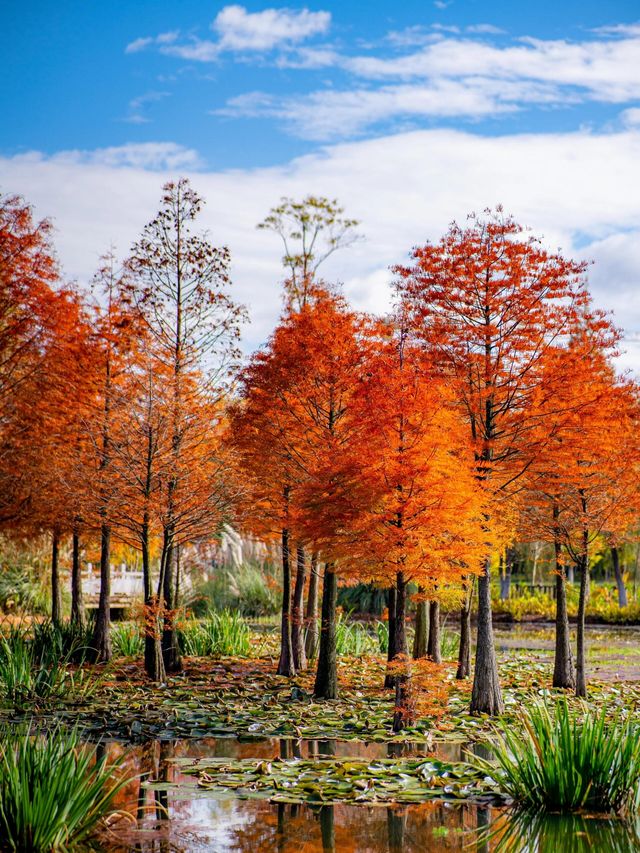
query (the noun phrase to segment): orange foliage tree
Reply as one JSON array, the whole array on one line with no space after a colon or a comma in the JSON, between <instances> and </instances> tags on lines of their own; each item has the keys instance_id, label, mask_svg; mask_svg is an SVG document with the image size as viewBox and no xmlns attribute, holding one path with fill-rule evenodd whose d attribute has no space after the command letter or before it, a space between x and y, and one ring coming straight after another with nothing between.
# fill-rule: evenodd
<instances>
[{"instance_id":1,"label":"orange foliage tree","mask_svg":"<svg viewBox=\"0 0 640 853\"><path fill-rule=\"evenodd\" d=\"M639 413L638 388L632 381L616 376L609 354L616 337L605 318L595 316L576 333L567 347L557 352L548 367L548 379L552 389L540 407L541 420L551 437L546 443L544 454L536 460L529 473L530 489L525 518L526 528L535 530L538 537L553 542L556 556L557 611L556 616L556 648L553 684L560 687L575 687L577 695L586 696L584 619L589 587L589 556L592 543L603 535L613 541L623 536L637 515L640 497L637 429ZM566 579L565 565L567 558L574 562L580 574L576 667L575 676L570 652L565 583ZM558 377L566 378L567 364L571 366L572 382L557 381Z\"/></svg>"},{"instance_id":2,"label":"orange foliage tree","mask_svg":"<svg viewBox=\"0 0 640 853\"><path fill-rule=\"evenodd\" d=\"M346 447L355 433L355 425L345 417L363 367L368 322L348 309L343 299L317 287L300 311L287 311L264 352L255 355L243 376L243 401L232 423L235 435L240 436L242 454L260 496L259 506L268 507L267 518L280 520L283 546L284 589L282 619L282 651L278 671L288 675L294 671L293 650L288 639L291 632L289 544L292 529L300 541L321 550L327 563L324 579L320 649L315 690L317 696L333 699L337 694L335 638L337 581L333 550L336 517L345 505L344 498L346 481L340 470ZM297 642L302 645L301 632Z\"/></svg>"},{"instance_id":3,"label":"orange foliage tree","mask_svg":"<svg viewBox=\"0 0 640 853\"><path fill-rule=\"evenodd\" d=\"M584 267L544 250L535 239L521 239L522 228L498 209L482 218L473 217L465 229L454 223L440 242L413 250L414 266L398 268L397 292L426 348L433 353L465 411L474 447L476 473L495 506L506 507L520 486L519 482L539 450L531 440L535 417L535 401L542 383L544 360L549 350L570 327L571 320L588 299L582 279ZM477 644L471 711L498 714L503 709L493 637L490 589L490 551L488 547L484 570L479 580ZM497 515L496 509L486 515L484 526L489 541Z\"/></svg>"}]
</instances>

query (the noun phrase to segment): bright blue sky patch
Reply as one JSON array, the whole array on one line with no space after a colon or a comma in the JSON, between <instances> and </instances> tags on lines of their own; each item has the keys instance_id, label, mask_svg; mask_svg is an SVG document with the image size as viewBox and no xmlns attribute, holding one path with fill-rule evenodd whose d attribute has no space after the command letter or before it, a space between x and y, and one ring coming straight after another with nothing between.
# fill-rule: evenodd
<instances>
[{"instance_id":1,"label":"bright blue sky patch","mask_svg":"<svg viewBox=\"0 0 640 853\"><path fill-rule=\"evenodd\" d=\"M214 168L267 166L313 150L318 145L433 127L468 129L486 135L567 131L585 127L600 129L637 121L640 92L640 12L637 2L460 2L355 2L274 8L264 4L229 5L149 0L109 3L80 0L52 3L41 0L29 3L10 2L4 16L1 152L8 155L29 151L89 150L168 140L198 154L200 166Z\"/></svg>"}]
</instances>

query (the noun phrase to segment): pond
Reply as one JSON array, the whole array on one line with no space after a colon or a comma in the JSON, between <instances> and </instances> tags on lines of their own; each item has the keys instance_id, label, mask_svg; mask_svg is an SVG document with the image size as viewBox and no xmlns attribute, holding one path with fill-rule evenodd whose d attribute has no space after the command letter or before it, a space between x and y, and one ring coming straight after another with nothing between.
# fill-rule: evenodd
<instances>
[{"instance_id":1,"label":"pond","mask_svg":"<svg viewBox=\"0 0 640 853\"><path fill-rule=\"evenodd\" d=\"M616 820L608 821L585 817L550 818L524 823L510 816L507 810L486 803L437 801L415 805L317 805L274 803L261 799L238 799L233 793L201 789L193 775L181 773L181 762L210 759L286 759L331 756L371 761L393 757L439 757L450 762L463 759L466 744L447 742L427 747L423 744L371 744L335 741L252 740L245 742L235 738L206 738L151 742L133 747L112 743L105 746L113 757L125 754L126 773L138 776L120 795L118 806L136 816L135 822L122 820L112 826L103 848L110 851L148 853L226 853L231 851L277 853L342 853L382 853L386 851L476 851L482 853L493 851L611 851L623 853L640 849L640 826Z\"/></svg>"}]
</instances>

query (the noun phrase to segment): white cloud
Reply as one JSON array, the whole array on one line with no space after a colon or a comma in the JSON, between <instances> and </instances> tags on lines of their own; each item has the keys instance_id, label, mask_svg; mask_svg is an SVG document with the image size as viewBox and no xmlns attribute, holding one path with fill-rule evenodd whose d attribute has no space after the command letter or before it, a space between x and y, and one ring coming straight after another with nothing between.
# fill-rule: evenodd
<instances>
[{"instance_id":1,"label":"white cloud","mask_svg":"<svg viewBox=\"0 0 640 853\"><path fill-rule=\"evenodd\" d=\"M170 93L165 91L151 91L130 100L128 107L128 114L123 120L129 123L136 124L141 124L148 123L150 120L145 112L146 108L149 104L157 103L165 98L170 96Z\"/></svg>"},{"instance_id":2,"label":"white cloud","mask_svg":"<svg viewBox=\"0 0 640 853\"><path fill-rule=\"evenodd\" d=\"M63 151L47 157L38 152L31 152L13 157L13 163L44 164L61 164L69 166L95 166L112 170L127 168L138 170L195 169L201 167L201 159L196 151L171 142L151 142L149 143L129 143L124 145L88 150L73 150Z\"/></svg>"},{"instance_id":3,"label":"white cloud","mask_svg":"<svg viewBox=\"0 0 640 853\"><path fill-rule=\"evenodd\" d=\"M593 101L619 104L640 99L640 37L597 39L576 43L525 38L501 47L477 37L447 37L415 27L388 35L388 40L399 47L420 45L419 49L388 56L374 54L347 56L327 47L283 52L274 60L280 67L323 68L334 66L356 78L348 88L328 86L296 97L263 96L262 115L281 119L292 132L304 138L322 141L359 135L372 126L421 118L446 117L478 118L495 117L533 106L556 107ZM228 116L260 115L260 106L252 102L248 111L243 96L235 97L219 112ZM467 30L493 34L496 28L488 24L481 24ZM635 121L633 109L622 115L622 121Z\"/></svg>"},{"instance_id":4,"label":"white cloud","mask_svg":"<svg viewBox=\"0 0 640 853\"><path fill-rule=\"evenodd\" d=\"M609 35L632 36L640 36L640 22L637 23L608 25L592 29L597 34Z\"/></svg>"},{"instance_id":5,"label":"white cloud","mask_svg":"<svg viewBox=\"0 0 640 853\"><path fill-rule=\"evenodd\" d=\"M640 96L640 37L623 39L597 40L573 43L562 40L521 39L519 44L500 47L470 38L462 39L442 38L415 52L392 58L361 56L343 60L345 67L356 75L373 80L432 78L436 77L459 78L473 75L502 80L527 80L544 82L560 86L575 86L593 98L613 102L622 101Z\"/></svg>"},{"instance_id":6,"label":"white cloud","mask_svg":"<svg viewBox=\"0 0 640 853\"><path fill-rule=\"evenodd\" d=\"M377 124L392 121L425 118L464 118L472 120L517 111L525 104L557 104L562 101L568 102L576 96L562 93L548 84L526 83L522 81L495 81L490 79L470 77L462 80L436 79L430 82L348 90L323 89L301 97L278 99L266 93L249 93L230 99L222 109L216 110L216 114L232 117L274 117L282 120L294 134L307 139L324 141L356 135Z\"/></svg>"},{"instance_id":7,"label":"white cloud","mask_svg":"<svg viewBox=\"0 0 640 853\"><path fill-rule=\"evenodd\" d=\"M246 334L246 345L251 348L266 338L280 310L281 248L275 235L255 230L255 225L282 195L301 197L310 192L339 198L350 215L360 220L366 241L334 256L323 272L328 280L345 282L345 291L358 307L384 310L388 300L389 265L404 261L412 246L440 236L453 218L463 222L467 213L500 203L524 225L530 225L551 249L561 248L568 256L597 260L589 273L598 305L619 307L618 321L625 324L630 335L640 335L640 303L637 284L640 235L629 230L640 222L640 194L628 190L640 184L640 130L604 134L590 132L489 137L452 131L419 131L329 147L281 167L221 172L202 170L192 176L195 188L208 200L201 221L216 242L228 244L232 252L234 287L238 298L250 306L253 322ZM196 153L163 142L146 149L130 145L120 149L0 158L0 184L5 192L20 192L35 205L37 215L54 217L59 255L68 274L86 282L91 277L99 256L113 241L123 255L156 210L163 181L192 171ZM640 370L640 349L632 340L627 361Z\"/></svg>"},{"instance_id":8,"label":"white cloud","mask_svg":"<svg viewBox=\"0 0 640 853\"><path fill-rule=\"evenodd\" d=\"M495 25L484 23L467 26L465 29L467 33L475 34L496 35L505 34L505 30L495 26Z\"/></svg>"},{"instance_id":9,"label":"white cloud","mask_svg":"<svg viewBox=\"0 0 640 853\"><path fill-rule=\"evenodd\" d=\"M238 5L231 5L223 8L215 18L212 27L219 35L221 50L248 51L265 51L281 45L299 42L311 36L326 32L330 26L331 16L329 12L312 12L305 8L298 10L269 8L257 13L249 13L245 7Z\"/></svg>"},{"instance_id":10,"label":"white cloud","mask_svg":"<svg viewBox=\"0 0 640 853\"><path fill-rule=\"evenodd\" d=\"M128 54L140 52L152 45L157 45L161 46L173 43L179 36L179 31L168 31L160 34L154 37L141 37L136 39L127 45L124 52Z\"/></svg>"},{"instance_id":11,"label":"white cloud","mask_svg":"<svg viewBox=\"0 0 640 853\"><path fill-rule=\"evenodd\" d=\"M267 52L276 48L287 49L313 36L325 33L330 28L331 14L323 11L312 12L305 8L297 10L272 8L253 13L240 5L229 5L222 8L210 26L219 38L215 41L193 37L185 43L175 44L176 38L163 45L156 39L161 46L162 53L193 61L214 62L225 52ZM140 49L147 46L149 40L139 39ZM132 52L129 45L126 52Z\"/></svg>"},{"instance_id":12,"label":"white cloud","mask_svg":"<svg viewBox=\"0 0 640 853\"><path fill-rule=\"evenodd\" d=\"M623 123L624 124L629 127L636 127L640 126L640 108L630 108L622 112L620 117Z\"/></svg>"}]
</instances>

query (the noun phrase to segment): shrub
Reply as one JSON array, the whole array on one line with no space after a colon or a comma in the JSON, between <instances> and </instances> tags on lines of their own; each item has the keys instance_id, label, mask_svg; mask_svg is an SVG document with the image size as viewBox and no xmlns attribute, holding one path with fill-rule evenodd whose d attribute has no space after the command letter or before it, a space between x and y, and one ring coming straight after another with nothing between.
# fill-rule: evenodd
<instances>
[{"instance_id":1,"label":"shrub","mask_svg":"<svg viewBox=\"0 0 640 853\"><path fill-rule=\"evenodd\" d=\"M50 605L50 595L45 586L31 567L12 562L4 562L0 571L0 609L6 612L17 611L39 614L46 613Z\"/></svg>"},{"instance_id":2,"label":"shrub","mask_svg":"<svg viewBox=\"0 0 640 853\"><path fill-rule=\"evenodd\" d=\"M213 611L234 610L245 616L258 617L277 613L279 608L279 592L278 585L274 578L264 573L258 566L251 564L244 564L233 569L227 568L219 568L214 577L197 587L188 602L188 608L195 616L202 617Z\"/></svg>"},{"instance_id":3,"label":"shrub","mask_svg":"<svg viewBox=\"0 0 640 853\"><path fill-rule=\"evenodd\" d=\"M338 606L349 612L381 616L387 605L388 591L372 584L359 583L352 586L341 586L338 590Z\"/></svg>"},{"instance_id":4,"label":"shrub","mask_svg":"<svg viewBox=\"0 0 640 853\"><path fill-rule=\"evenodd\" d=\"M9 730L4 731L0 740L0 843L3 849L38 853L69 850L72 845L88 840L95 831L100 820L110 812L114 797L127 781L122 778L114 780L114 771L119 764L107 765L106 755L94 758L95 750L82 748L76 731L67 732L59 728L52 731L19 733Z\"/></svg>"},{"instance_id":5,"label":"shrub","mask_svg":"<svg viewBox=\"0 0 640 853\"><path fill-rule=\"evenodd\" d=\"M473 761L493 776L504 791L520 807L555 812L572 812L582 809L598 812L636 812L640 804L640 741L638 727L618 716L607 722L606 708L599 712L583 708L580 713L570 710L567 700L561 699L551 714L545 705L535 705L526 710L522 717L523 727L506 729L498 738L494 748L498 769L482 758Z\"/></svg>"},{"instance_id":6,"label":"shrub","mask_svg":"<svg viewBox=\"0 0 640 853\"><path fill-rule=\"evenodd\" d=\"M249 626L239 614L225 610L219 613L213 613L203 620L190 619L183 623L178 633L178 638L182 652L187 656L218 656L222 655L239 656L247 656L251 651Z\"/></svg>"}]
</instances>

